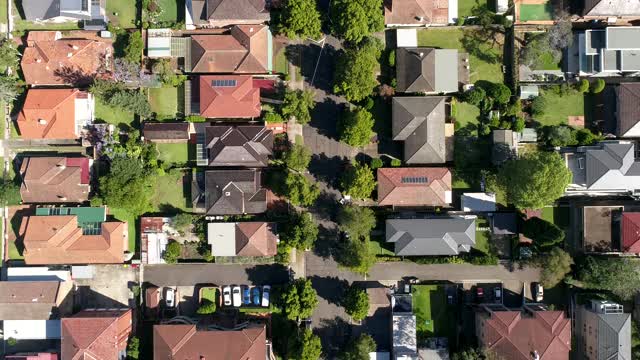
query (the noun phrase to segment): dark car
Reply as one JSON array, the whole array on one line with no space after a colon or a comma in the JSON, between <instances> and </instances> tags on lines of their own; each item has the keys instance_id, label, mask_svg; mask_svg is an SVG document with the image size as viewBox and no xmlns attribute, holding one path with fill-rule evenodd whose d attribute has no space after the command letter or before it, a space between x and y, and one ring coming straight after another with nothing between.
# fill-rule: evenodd
<instances>
[{"instance_id":1,"label":"dark car","mask_svg":"<svg viewBox=\"0 0 640 360\"><path fill-rule=\"evenodd\" d=\"M248 305L251 304L251 300L249 287L247 286L243 286L242 289L242 295L243 303L244 305Z\"/></svg>"},{"instance_id":2,"label":"dark car","mask_svg":"<svg viewBox=\"0 0 640 360\"><path fill-rule=\"evenodd\" d=\"M476 290L476 296L479 302L480 301L484 298L484 289L481 287L477 287Z\"/></svg>"},{"instance_id":3,"label":"dark car","mask_svg":"<svg viewBox=\"0 0 640 360\"><path fill-rule=\"evenodd\" d=\"M260 288L258 287L253 287L251 290L251 294L253 305L258 306L262 305L261 304Z\"/></svg>"}]
</instances>

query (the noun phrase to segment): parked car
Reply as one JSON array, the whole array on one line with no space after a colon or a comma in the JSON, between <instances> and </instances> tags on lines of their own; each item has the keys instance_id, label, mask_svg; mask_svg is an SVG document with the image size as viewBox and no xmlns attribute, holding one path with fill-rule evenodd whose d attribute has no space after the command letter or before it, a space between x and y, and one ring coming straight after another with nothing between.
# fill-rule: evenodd
<instances>
[{"instance_id":1,"label":"parked car","mask_svg":"<svg viewBox=\"0 0 640 360\"><path fill-rule=\"evenodd\" d=\"M494 292L495 299L496 301L500 301L501 299L502 291L501 287L495 287Z\"/></svg>"},{"instance_id":2,"label":"parked car","mask_svg":"<svg viewBox=\"0 0 640 360\"><path fill-rule=\"evenodd\" d=\"M479 302L480 301L484 298L484 289L481 287L476 287L476 296Z\"/></svg>"},{"instance_id":3,"label":"parked car","mask_svg":"<svg viewBox=\"0 0 640 360\"><path fill-rule=\"evenodd\" d=\"M251 294L253 305L260 306L261 304L260 288L256 286L255 286L251 288Z\"/></svg>"},{"instance_id":4,"label":"parked car","mask_svg":"<svg viewBox=\"0 0 640 360\"><path fill-rule=\"evenodd\" d=\"M242 303L241 294L241 287L236 285L232 286L232 294L233 306L236 307L240 307Z\"/></svg>"},{"instance_id":5,"label":"parked car","mask_svg":"<svg viewBox=\"0 0 640 360\"><path fill-rule=\"evenodd\" d=\"M223 302L224 306L231 306L232 304L231 291L231 287L229 286L224 286L222 291L223 295Z\"/></svg>"},{"instance_id":6,"label":"parked car","mask_svg":"<svg viewBox=\"0 0 640 360\"><path fill-rule=\"evenodd\" d=\"M269 307L270 303L270 291L271 287L269 285L265 285L264 287L263 285L262 296L262 301L261 305L264 307Z\"/></svg>"},{"instance_id":7,"label":"parked car","mask_svg":"<svg viewBox=\"0 0 640 360\"><path fill-rule=\"evenodd\" d=\"M248 286L244 285L242 287L242 295L243 305L250 305L251 303L250 290Z\"/></svg>"},{"instance_id":8,"label":"parked car","mask_svg":"<svg viewBox=\"0 0 640 360\"><path fill-rule=\"evenodd\" d=\"M175 290L172 288L167 288L169 287L165 288L165 292L164 296L165 302L166 307L171 308L175 307Z\"/></svg>"},{"instance_id":9,"label":"parked car","mask_svg":"<svg viewBox=\"0 0 640 360\"><path fill-rule=\"evenodd\" d=\"M544 291L543 286L539 283L535 283L534 286L534 300L537 302L542 302L543 300Z\"/></svg>"}]
</instances>

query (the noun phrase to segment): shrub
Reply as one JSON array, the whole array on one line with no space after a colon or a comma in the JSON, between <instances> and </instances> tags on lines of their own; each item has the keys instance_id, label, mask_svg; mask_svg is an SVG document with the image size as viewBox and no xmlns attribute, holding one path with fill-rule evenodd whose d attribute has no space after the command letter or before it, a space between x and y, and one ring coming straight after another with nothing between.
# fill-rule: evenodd
<instances>
[{"instance_id":1,"label":"shrub","mask_svg":"<svg viewBox=\"0 0 640 360\"><path fill-rule=\"evenodd\" d=\"M382 159L378 158L375 158L371 160L370 168L373 170L380 168L384 166Z\"/></svg>"},{"instance_id":2,"label":"shrub","mask_svg":"<svg viewBox=\"0 0 640 360\"><path fill-rule=\"evenodd\" d=\"M524 130L525 126L525 121L523 117L516 117L512 125L512 129L517 132L521 132Z\"/></svg>"},{"instance_id":3,"label":"shrub","mask_svg":"<svg viewBox=\"0 0 640 360\"><path fill-rule=\"evenodd\" d=\"M605 87L605 83L603 79L599 78L592 83L591 84L591 93L596 94L597 94L603 91Z\"/></svg>"},{"instance_id":4,"label":"shrub","mask_svg":"<svg viewBox=\"0 0 640 360\"><path fill-rule=\"evenodd\" d=\"M17 345L17 340L14 338L13 337L9 337L6 341L8 346L13 346Z\"/></svg>"},{"instance_id":5,"label":"shrub","mask_svg":"<svg viewBox=\"0 0 640 360\"><path fill-rule=\"evenodd\" d=\"M395 66L396 56L396 52L395 50L391 50L389 53L388 64L389 66L394 67Z\"/></svg>"},{"instance_id":6,"label":"shrub","mask_svg":"<svg viewBox=\"0 0 640 360\"><path fill-rule=\"evenodd\" d=\"M178 259L181 254L181 246L178 242L174 241L172 241L167 244L165 251L162 256L164 261L169 264L171 264L176 263Z\"/></svg>"},{"instance_id":7,"label":"shrub","mask_svg":"<svg viewBox=\"0 0 640 360\"><path fill-rule=\"evenodd\" d=\"M203 315L214 314L217 309L216 304L208 299L204 299L201 304L197 311L197 314Z\"/></svg>"},{"instance_id":8,"label":"shrub","mask_svg":"<svg viewBox=\"0 0 640 360\"><path fill-rule=\"evenodd\" d=\"M363 108L367 110L371 110L374 107L375 103L373 99L374 98L368 97L370 98L367 98L363 106Z\"/></svg>"},{"instance_id":9,"label":"shrub","mask_svg":"<svg viewBox=\"0 0 640 360\"><path fill-rule=\"evenodd\" d=\"M125 59L131 63L140 64L141 62L142 53L144 48L144 44L141 33L140 31L135 31L129 35L127 45L125 49Z\"/></svg>"},{"instance_id":10,"label":"shrub","mask_svg":"<svg viewBox=\"0 0 640 360\"><path fill-rule=\"evenodd\" d=\"M266 123L281 123L284 121L283 120L282 116L277 113L273 112L268 112L264 115L263 119L265 122Z\"/></svg>"},{"instance_id":11,"label":"shrub","mask_svg":"<svg viewBox=\"0 0 640 360\"><path fill-rule=\"evenodd\" d=\"M139 348L140 342L138 337L134 336L130 337L132 338L129 338L127 349L127 357L134 360L139 358Z\"/></svg>"},{"instance_id":12,"label":"shrub","mask_svg":"<svg viewBox=\"0 0 640 360\"><path fill-rule=\"evenodd\" d=\"M185 117L185 120L188 122L197 123L206 122L207 119L205 117L198 115L189 115Z\"/></svg>"},{"instance_id":13,"label":"shrub","mask_svg":"<svg viewBox=\"0 0 640 360\"><path fill-rule=\"evenodd\" d=\"M392 167L400 167L402 164L401 160L397 159L392 159L390 164L391 164Z\"/></svg>"},{"instance_id":14,"label":"shrub","mask_svg":"<svg viewBox=\"0 0 640 360\"><path fill-rule=\"evenodd\" d=\"M472 104L476 106L480 106L481 102L486 98L486 93L484 89L480 87L477 86L472 89L467 91L463 94L462 99L465 102Z\"/></svg>"},{"instance_id":15,"label":"shrub","mask_svg":"<svg viewBox=\"0 0 640 360\"><path fill-rule=\"evenodd\" d=\"M547 102L544 96L538 96L532 101L531 106L531 111L532 115L542 115L544 112L546 108L547 104Z\"/></svg>"},{"instance_id":16,"label":"shrub","mask_svg":"<svg viewBox=\"0 0 640 360\"><path fill-rule=\"evenodd\" d=\"M582 79L577 83L575 85L575 89L580 92L583 93L587 92L589 89L589 85L590 87L589 81L586 79Z\"/></svg>"}]
</instances>

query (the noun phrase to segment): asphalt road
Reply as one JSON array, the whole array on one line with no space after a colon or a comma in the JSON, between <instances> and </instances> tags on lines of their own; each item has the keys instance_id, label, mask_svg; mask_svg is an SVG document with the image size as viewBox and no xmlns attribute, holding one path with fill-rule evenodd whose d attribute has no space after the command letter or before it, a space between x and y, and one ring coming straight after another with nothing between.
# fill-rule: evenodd
<instances>
[{"instance_id":1,"label":"asphalt road","mask_svg":"<svg viewBox=\"0 0 640 360\"><path fill-rule=\"evenodd\" d=\"M284 283L289 280L289 274L287 268L281 265L269 265L209 264L167 264L163 265L148 265L144 266L143 277L143 281L151 283L157 286L192 286L198 284L212 284L216 285L227 284L267 285Z\"/></svg>"}]
</instances>

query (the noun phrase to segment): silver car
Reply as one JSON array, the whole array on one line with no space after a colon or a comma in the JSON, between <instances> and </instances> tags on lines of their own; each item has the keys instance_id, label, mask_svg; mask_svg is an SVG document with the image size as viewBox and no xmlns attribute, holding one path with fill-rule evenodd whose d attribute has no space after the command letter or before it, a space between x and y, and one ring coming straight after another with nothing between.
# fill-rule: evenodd
<instances>
[{"instance_id":1,"label":"silver car","mask_svg":"<svg viewBox=\"0 0 640 360\"><path fill-rule=\"evenodd\" d=\"M229 286L224 286L222 290L223 296L223 302L224 306L230 306L232 305L231 292L231 287Z\"/></svg>"}]
</instances>

